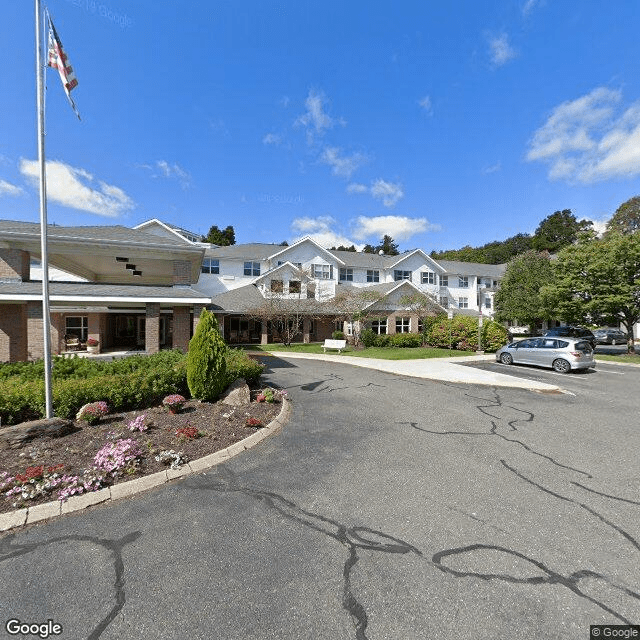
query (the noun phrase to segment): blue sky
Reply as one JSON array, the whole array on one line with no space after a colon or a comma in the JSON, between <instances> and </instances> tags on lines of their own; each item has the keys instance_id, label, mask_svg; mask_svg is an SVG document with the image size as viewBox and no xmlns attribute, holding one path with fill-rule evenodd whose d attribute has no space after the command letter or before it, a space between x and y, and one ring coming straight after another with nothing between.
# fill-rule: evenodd
<instances>
[{"instance_id":1,"label":"blue sky","mask_svg":"<svg viewBox=\"0 0 640 640\"><path fill-rule=\"evenodd\" d=\"M237 242L280 242L310 235L326 245L376 243L387 232L405 249L420 247L428 251L479 245L534 230L541 220L556 210L571 209L578 218L606 221L621 203L640 192L640 68L637 39L640 16L636 0L566 2L557 0L327 1L321 3L245 1L51 0L47 6L80 84L72 93L83 121L73 115L55 70L47 69L47 138L49 221L59 224L134 224L155 217L204 234L212 224L235 227ZM33 1L1 4L6 85L0 95L0 218L38 222L38 192L33 180L37 150Z\"/></svg>"}]
</instances>

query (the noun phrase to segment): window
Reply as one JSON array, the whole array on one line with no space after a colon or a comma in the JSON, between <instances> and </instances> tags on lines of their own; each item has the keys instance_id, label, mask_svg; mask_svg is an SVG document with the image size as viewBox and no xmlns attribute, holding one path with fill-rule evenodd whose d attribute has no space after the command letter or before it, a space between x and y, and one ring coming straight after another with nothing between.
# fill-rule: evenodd
<instances>
[{"instance_id":1,"label":"window","mask_svg":"<svg viewBox=\"0 0 640 640\"><path fill-rule=\"evenodd\" d=\"M244 262L244 276L260 276L260 262L252 262Z\"/></svg>"},{"instance_id":2,"label":"window","mask_svg":"<svg viewBox=\"0 0 640 640\"><path fill-rule=\"evenodd\" d=\"M345 332L347 336L353 336L354 331L353 333L354 326L353 322L346 322L345 325Z\"/></svg>"},{"instance_id":3,"label":"window","mask_svg":"<svg viewBox=\"0 0 640 640\"><path fill-rule=\"evenodd\" d=\"M396 317L396 333L410 333L410 317Z\"/></svg>"},{"instance_id":4,"label":"window","mask_svg":"<svg viewBox=\"0 0 640 640\"><path fill-rule=\"evenodd\" d=\"M378 335L387 334L387 318L382 319L378 319L372 320L371 325L371 330Z\"/></svg>"},{"instance_id":5,"label":"window","mask_svg":"<svg viewBox=\"0 0 640 640\"><path fill-rule=\"evenodd\" d=\"M332 265L324 264L312 264L313 277L317 279L333 279L333 269Z\"/></svg>"},{"instance_id":6,"label":"window","mask_svg":"<svg viewBox=\"0 0 640 640\"><path fill-rule=\"evenodd\" d=\"M439 301L439 303L442 307L447 308L448 308L449 304L449 300L447 296L440 296Z\"/></svg>"},{"instance_id":7,"label":"window","mask_svg":"<svg viewBox=\"0 0 640 640\"><path fill-rule=\"evenodd\" d=\"M458 299L458 307L461 308L468 308L469 306L467 297L461 297L459 298Z\"/></svg>"},{"instance_id":8,"label":"window","mask_svg":"<svg viewBox=\"0 0 640 640\"><path fill-rule=\"evenodd\" d=\"M485 309L486 308L491 308L491 298L489 297L485 297L484 302Z\"/></svg>"},{"instance_id":9,"label":"window","mask_svg":"<svg viewBox=\"0 0 640 640\"><path fill-rule=\"evenodd\" d=\"M339 280L342 281L353 281L353 269L351 268L340 268L339 271Z\"/></svg>"},{"instance_id":10,"label":"window","mask_svg":"<svg viewBox=\"0 0 640 640\"><path fill-rule=\"evenodd\" d=\"M412 273L411 271L395 270L394 271L394 280L397 281L407 280L411 280Z\"/></svg>"},{"instance_id":11,"label":"window","mask_svg":"<svg viewBox=\"0 0 640 640\"><path fill-rule=\"evenodd\" d=\"M379 282L379 270L367 270L367 282L375 283Z\"/></svg>"},{"instance_id":12,"label":"window","mask_svg":"<svg viewBox=\"0 0 640 640\"><path fill-rule=\"evenodd\" d=\"M440 277L440 286L444 287L448 287L449 285L448 281L448 277L447 275L443 275L441 276Z\"/></svg>"},{"instance_id":13,"label":"window","mask_svg":"<svg viewBox=\"0 0 640 640\"><path fill-rule=\"evenodd\" d=\"M77 336L81 342L86 342L88 334L88 316L68 316L66 319L66 334Z\"/></svg>"},{"instance_id":14,"label":"window","mask_svg":"<svg viewBox=\"0 0 640 640\"><path fill-rule=\"evenodd\" d=\"M276 293L282 293L284 289L282 280L271 280L270 285L271 292Z\"/></svg>"},{"instance_id":15,"label":"window","mask_svg":"<svg viewBox=\"0 0 640 640\"><path fill-rule=\"evenodd\" d=\"M219 274L219 260L215 259L205 258L202 263L201 272L209 274Z\"/></svg>"},{"instance_id":16,"label":"window","mask_svg":"<svg viewBox=\"0 0 640 640\"><path fill-rule=\"evenodd\" d=\"M458 279L458 284L459 288L467 288L469 287L468 276L459 276Z\"/></svg>"},{"instance_id":17,"label":"window","mask_svg":"<svg viewBox=\"0 0 640 640\"><path fill-rule=\"evenodd\" d=\"M425 271L421 273L421 283L424 284L435 284L435 275L433 272Z\"/></svg>"},{"instance_id":18,"label":"window","mask_svg":"<svg viewBox=\"0 0 640 640\"><path fill-rule=\"evenodd\" d=\"M301 281L293 280L294 281L289 281L289 293L292 294L300 294L301 292Z\"/></svg>"}]
</instances>

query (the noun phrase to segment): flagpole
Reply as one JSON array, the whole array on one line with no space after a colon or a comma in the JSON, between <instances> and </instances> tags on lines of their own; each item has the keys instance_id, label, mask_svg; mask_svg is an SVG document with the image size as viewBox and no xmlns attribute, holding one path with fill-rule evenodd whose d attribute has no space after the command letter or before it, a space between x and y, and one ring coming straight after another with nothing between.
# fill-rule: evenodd
<instances>
[{"instance_id":1,"label":"flagpole","mask_svg":"<svg viewBox=\"0 0 640 640\"><path fill-rule=\"evenodd\" d=\"M39 167L41 246L42 280L42 312L44 353L45 398L47 419L53 417L51 378L52 372L49 297L49 286L47 239L47 208L46 185L45 144L44 124L45 120L43 70L41 25L42 18L40 0L35 0L35 28L36 52L37 104L38 153Z\"/></svg>"}]
</instances>

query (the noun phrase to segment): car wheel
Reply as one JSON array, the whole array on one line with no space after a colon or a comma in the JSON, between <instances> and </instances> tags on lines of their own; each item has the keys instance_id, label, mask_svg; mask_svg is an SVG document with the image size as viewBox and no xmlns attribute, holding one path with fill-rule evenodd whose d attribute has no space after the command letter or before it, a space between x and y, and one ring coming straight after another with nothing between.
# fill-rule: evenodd
<instances>
[{"instance_id":1,"label":"car wheel","mask_svg":"<svg viewBox=\"0 0 640 640\"><path fill-rule=\"evenodd\" d=\"M569 372L571 369L570 363L563 359L556 359L553 363L553 368L556 372L565 374Z\"/></svg>"},{"instance_id":2,"label":"car wheel","mask_svg":"<svg viewBox=\"0 0 640 640\"><path fill-rule=\"evenodd\" d=\"M510 365L513 363L513 357L508 353L502 353L500 357L501 364Z\"/></svg>"}]
</instances>

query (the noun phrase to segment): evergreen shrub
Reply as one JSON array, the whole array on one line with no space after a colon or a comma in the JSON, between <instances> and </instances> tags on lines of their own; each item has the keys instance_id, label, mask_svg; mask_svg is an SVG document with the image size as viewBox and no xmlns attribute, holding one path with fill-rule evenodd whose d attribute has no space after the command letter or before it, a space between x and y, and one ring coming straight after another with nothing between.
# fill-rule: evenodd
<instances>
[{"instance_id":1,"label":"evergreen shrub","mask_svg":"<svg viewBox=\"0 0 640 640\"><path fill-rule=\"evenodd\" d=\"M187 357L187 384L192 397L205 401L214 401L225 389L227 385L226 366L226 357L227 347L219 333L217 321L214 314L203 308L194 336L190 341Z\"/></svg>"}]
</instances>

